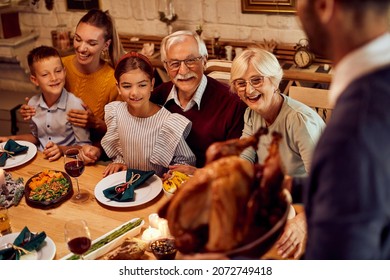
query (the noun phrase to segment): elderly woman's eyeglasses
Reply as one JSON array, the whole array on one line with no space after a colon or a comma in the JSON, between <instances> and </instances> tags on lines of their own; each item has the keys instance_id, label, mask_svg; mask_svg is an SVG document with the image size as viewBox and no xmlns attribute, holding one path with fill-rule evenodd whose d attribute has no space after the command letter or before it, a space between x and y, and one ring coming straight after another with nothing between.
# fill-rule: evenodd
<instances>
[{"instance_id":1,"label":"elderly woman's eyeglasses","mask_svg":"<svg viewBox=\"0 0 390 280\"><path fill-rule=\"evenodd\" d=\"M183 60L174 60L164 61L164 62L171 71L175 71L179 69L181 65L182 62L189 68L196 66L197 62L202 59L202 56L198 56L200 57L191 58Z\"/></svg>"},{"instance_id":2,"label":"elderly woman's eyeglasses","mask_svg":"<svg viewBox=\"0 0 390 280\"><path fill-rule=\"evenodd\" d=\"M256 89L261 87L263 85L264 81L264 76L262 76L258 75L260 76L255 76L249 79L250 80L238 79L234 80L233 83L234 87L239 91L242 91L246 89L248 83L254 88Z\"/></svg>"}]
</instances>

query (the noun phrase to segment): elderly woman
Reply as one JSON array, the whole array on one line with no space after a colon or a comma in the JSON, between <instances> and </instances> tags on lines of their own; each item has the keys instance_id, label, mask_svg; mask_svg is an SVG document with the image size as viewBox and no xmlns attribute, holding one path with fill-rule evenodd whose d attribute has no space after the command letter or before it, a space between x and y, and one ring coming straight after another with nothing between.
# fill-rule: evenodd
<instances>
[{"instance_id":1,"label":"elderly woman","mask_svg":"<svg viewBox=\"0 0 390 280\"><path fill-rule=\"evenodd\" d=\"M311 157L316 143L325 127L325 123L315 111L305 105L282 94L278 87L283 75L283 71L276 57L271 53L262 49L253 48L245 50L233 61L231 71L231 88L248 106L244 116L244 126L242 138L252 135L261 127L267 127L271 131L276 131L282 134L283 138L280 144L280 154L287 175L300 176L306 175L310 169ZM292 257L297 258L302 254L306 235L306 222L303 210L287 222L284 232L276 244L279 254L283 257ZM261 136L257 150L248 147L240 156L252 162L263 163L268 154L268 147L271 142L272 135Z\"/></svg>"}]
</instances>

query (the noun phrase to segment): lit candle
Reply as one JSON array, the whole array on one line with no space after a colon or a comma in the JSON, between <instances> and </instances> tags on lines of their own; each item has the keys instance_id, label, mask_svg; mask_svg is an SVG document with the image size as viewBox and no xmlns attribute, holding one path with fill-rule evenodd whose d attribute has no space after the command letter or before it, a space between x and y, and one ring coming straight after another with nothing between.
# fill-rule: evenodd
<instances>
[{"instance_id":1,"label":"lit candle","mask_svg":"<svg viewBox=\"0 0 390 280\"><path fill-rule=\"evenodd\" d=\"M164 0L164 11L166 16L168 12L167 6L168 8L167 4L167 0Z\"/></svg>"},{"instance_id":2,"label":"lit candle","mask_svg":"<svg viewBox=\"0 0 390 280\"><path fill-rule=\"evenodd\" d=\"M171 0L165 0L165 13L166 17L170 17L172 12L171 9L172 9L172 5Z\"/></svg>"},{"instance_id":3,"label":"lit candle","mask_svg":"<svg viewBox=\"0 0 390 280\"><path fill-rule=\"evenodd\" d=\"M150 250L150 243L155 240L162 237L161 234L160 230L159 230L155 228L150 227L146 229L145 229L143 233L142 234L141 239L147 243L148 244L147 249L149 252Z\"/></svg>"},{"instance_id":4,"label":"lit candle","mask_svg":"<svg viewBox=\"0 0 390 280\"><path fill-rule=\"evenodd\" d=\"M158 225L159 217L157 213L153 213L149 215L149 226L157 229L158 227Z\"/></svg>"},{"instance_id":5,"label":"lit candle","mask_svg":"<svg viewBox=\"0 0 390 280\"><path fill-rule=\"evenodd\" d=\"M173 7L173 3L174 2L170 1L170 12L173 17L175 14L174 5Z\"/></svg>"},{"instance_id":6,"label":"lit candle","mask_svg":"<svg viewBox=\"0 0 390 280\"><path fill-rule=\"evenodd\" d=\"M160 218L160 220L158 222L158 228L161 233L161 236L164 237L168 237L170 234L167 220L165 219Z\"/></svg>"}]
</instances>

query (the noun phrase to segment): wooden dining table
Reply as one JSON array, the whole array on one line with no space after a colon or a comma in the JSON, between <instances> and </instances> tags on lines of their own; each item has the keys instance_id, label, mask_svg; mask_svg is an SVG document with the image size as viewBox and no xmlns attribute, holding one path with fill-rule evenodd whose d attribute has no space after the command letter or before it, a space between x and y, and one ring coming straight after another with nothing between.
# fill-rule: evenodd
<instances>
[{"instance_id":1,"label":"wooden dining table","mask_svg":"<svg viewBox=\"0 0 390 280\"><path fill-rule=\"evenodd\" d=\"M84 172L79 178L80 189L87 190L90 196L88 200L84 202L74 202L70 199L64 202L57 207L48 209L44 209L32 207L27 204L24 197L18 205L9 208L9 214L11 222L12 232L20 232L26 225L31 232L39 232L44 231L48 237L52 239L56 247L55 259L60 259L70 253L67 246L64 235L64 226L66 221L74 219L83 219L87 221L91 234L93 240L116 228L122 224L134 218L141 218L146 221L141 231L149 226L148 221L149 214L158 212L158 210L168 199L162 190L159 195L152 200L142 205L125 208L115 208L104 205L97 201L94 195L94 189L97 183L103 179L103 172L106 166L102 164L95 164L97 165L86 166ZM38 151L35 157L30 161L20 166L5 171L12 173L11 174L14 180L22 177L25 183L34 175L47 169L60 171L64 171L64 161L60 159L56 161L50 162L44 158L42 153ZM152 254L146 254L145 259L154 259ZM76 196L76 183L72 178L74 191Z\"/></svg>"},{"instance_id":2,"label":"wooden dining table","mask_svg":"<svg viewBox=\"0 0 390 280\"><path fill-rule=\"evenodd\" d=\"M149 227L148 218L150 214L155 213L169 200L162 190L159 195L147 203L138 206L125 208L114 208L100 203L94 196L94 189L98 182L103 179L103 172L106 166L103 164L87 165L82 175L78 177L80 188L89 192L90 196L88 200L84 202L73 202L72 199L65 201L57 207L46 209L32 207L26 203L24 197L17 206L13 206L9 208L9 215L13 232L20 232L26 225L31 232L40 232L44 231L48 237L52 239L56 247L56 251L54 259L60 259L69 254L70 252L65 241L64 232L64 225L68 220L77 219L84 219L88 224L91 234L92 240L96 239L126 222L134 218L141 218L145 221L140 234L136 237L141 238L142 231ZM27 163L7 170L6 171L11 173L14 180L22 177L25 183L33 176L47 169L65 172L63 159L51 162L44 158L42 152L38 151L35 157ZM276 248L271 248L266 254L261 257L264 259L281 259L276 253ZM142 259L155 259L152 253L147 251ZM76 196L76 185L73 178L74 194ZM177 259L181 257L179 253Z\"/></svg>"}]
</instances>

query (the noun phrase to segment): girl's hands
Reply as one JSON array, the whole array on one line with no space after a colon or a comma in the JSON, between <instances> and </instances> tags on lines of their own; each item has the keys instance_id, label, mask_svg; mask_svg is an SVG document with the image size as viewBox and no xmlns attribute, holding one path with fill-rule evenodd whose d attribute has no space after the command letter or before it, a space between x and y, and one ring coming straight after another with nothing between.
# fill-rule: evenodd
<instances>
[{"instance_id":1,"label":"girl's hands","mask_svg":"<svg viewBox=\"0 0 390 280\"><path fill-rule=\"evenodd\" d=\"M127 166L125 164L119 163L111 163L106 167L104 172L103 173L103 177L105 177L109 175L120 171L124 171L127 170Z\"/></svg>"}]
</instances>

